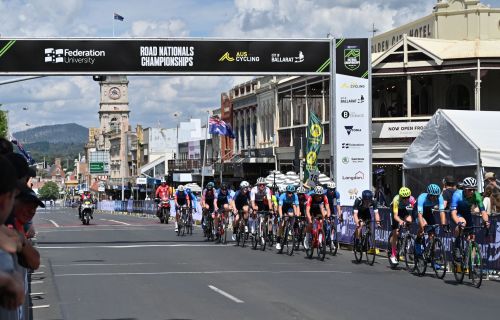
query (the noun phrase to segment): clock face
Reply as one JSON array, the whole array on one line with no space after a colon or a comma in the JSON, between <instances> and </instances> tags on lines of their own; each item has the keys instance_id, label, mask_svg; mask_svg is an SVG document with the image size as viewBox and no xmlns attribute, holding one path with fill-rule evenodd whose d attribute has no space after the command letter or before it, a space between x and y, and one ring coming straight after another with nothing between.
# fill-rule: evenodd
<instances>
[{"instance_id":1,"label":"clock face","mask_svg":"<svg viewBox=\"0 0 500 320\"><path fill-rule=\"evenodd\" d=\"M115 100L120 98L121 97L121 93L119 88L115 87L112 87L109 91L109 96L110 98Z\"/></svg>"}]
</instances>

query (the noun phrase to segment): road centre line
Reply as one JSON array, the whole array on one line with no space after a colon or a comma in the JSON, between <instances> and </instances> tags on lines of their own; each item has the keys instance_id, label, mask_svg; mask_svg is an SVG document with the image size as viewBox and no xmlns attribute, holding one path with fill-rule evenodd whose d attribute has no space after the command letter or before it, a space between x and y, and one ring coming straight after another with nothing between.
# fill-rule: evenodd
<instances>
[{"instance_id":1,"label":"road centre line","mask_svg":"<svg viewBox=\"0 0 500 320\"><path fill-rule=\"evenodd\" d=\"M233 301L237 303L243 303L245 302L241 300L220 289L211 285L207 286L212 290L220 294Z\"/></svg>"},{"instance_id":2,"label":"road centre line","mask_svg":"<svg viewBox=\"0 0 500 320\"><path fill-rule=\"evenodd\" d=\"M55 264L51 266L56 267L70 267L89 266L120 266L139 265L154 265L159 263L99 263L93 263L95 264L87 263L81 263L79 264Z\"/></svg>"},{"instance_id":3,"label":"road centre line","mask_svg":"<svg viewBox=\"0 0 500 320\"><path fill-rule=\"evenodd\" d=\"M219 271L177 271L155 272L137 272L115 273L84 273L62 274L56 274L55 277L62 277L85 276L127 276L136 275L140 276L147 275L180 275L215 274L250 274L255 273L260 274L264 273L271 274L287 274L294 273L303 274L307 273L312 274L326 274L330 273L349 274L353 273L349 271L325 270L300 270L294 271L292 270L288 271L284 270L280 271L264 270L221 270Z\"/></svg>"},{"instance_id":4,"label":"road centre line","mask_svg":"<svg viewBox=\"0 0 500 320\"><path fill-rule=\"evenodd\" d=\"M97 248L114 249L141 248L156 247L202 247L227 248L231 248L231 246L223 246L215 244L189 244L185 243L183 244L162 244L140 245L119 245L97 246L58 246L44 247L40 246L36 249L93 249Z\"/></svg>"}]
</instances>

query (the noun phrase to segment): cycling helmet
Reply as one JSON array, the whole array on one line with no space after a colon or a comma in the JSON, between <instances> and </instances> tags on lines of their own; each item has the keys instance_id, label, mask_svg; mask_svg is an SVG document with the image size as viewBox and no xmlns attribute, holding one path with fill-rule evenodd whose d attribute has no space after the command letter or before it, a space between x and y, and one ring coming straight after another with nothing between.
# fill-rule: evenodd
<instances>
[{"instance_id":1,"label":"cycling helmet","mask_svg":"<svg viewBox=\"0 0 500 320\"><path fill-rule=\"evenodd\" d=\"M214 187L214 183L213 182L209 182L206 186L207 189L213 189Z\"/></svg>"},{"instance_id":2,"label":"cycling helmet","mask_svg":"<svg viewBox=\"0 0 500 320\"><path fill-rule=\"evenodd\" d=\"M364 190L362 193L362 199L365 200L373 200L373 192L369 190Z\"/></svg>"},{"instance_id":3,"label":"cycling helmet","mask_svg":"<svg viewBox=\"0 0 500 320\"><path fill-rule=\"evenodd\" d=\"M477 187L477 180L475 178L471 177L468 177L463 180L463 188L468 189L476 189Z\"/></svg>"},{"instance_id":4,"label":"cycling helmet","mask_svg":"<svg viewBox=\"0 0 500 320\"><path fill-rule=\"evenodd\" d=\"M296 189L298 190L296 190L298 194L304 194L306 193L306 189L302 186L301 186Z\"/></svg>"},{"instance_id":5,"label":"cycling helmet","mask_svg":"<svg viewBox=\"0 0 500 320\"><path fill-rule=\"evenodd\" d=\"M400 188L399 192L399 196L403 198L407 198L411 196L411 191L410 189L406 187L401 187L403 188Z\"/></svg>"},{"instance_id":6,"label":"cycling helmet","mask_svg":"<svg viewBox=\"0 0 500 320\"><path fill-rule=\"evenodd\" d=\"M183 185L179 185L177 189L178 189L178 191L182 192L182 191L186 190L185 189Z\"/></svg>"},{"instance_id":7,"label":"cycling helmet","mask_svg":"<svg viewBox=\"0 0 500 320\"><path fill-rule=\"evenodd\" d=\"M242 181L240 184L240 189L248 188L250 185L247 181Z\"/></svg>"},{"instance_id":8,"label":"cycling helmet","mask_svg":"<svg viewBox=\"0 0 500 320\"><path fill-rule=\"evenodd\" d=\"M288 185L286 188L286 192L289 192L294 193L296 191L295 186L291 185Z\"/></svg>"},{"instance_id":9,"label":"cycling helmet","mask_svg":"<svg viewBox=\"0 0 500 320\"><path fill-rule=\"evenodd\" d=\"M222 190L227 190L228 188L227 184L223 183L220 188Z\"/></svg>"},{"instance_id":10,"label":"cycling helmet","mask_svg":"<svg viewBox=\"0 0 500 320\"><path fill-rule=\"evenodd\" d=\"M314 194L317 195L323 195L324 193L324 188L321 186L316 186L314 189Z\"/></svg>"},{"instance_id":11,"label":"cycling helmet","mask_svg":"<svg viewBox=\"0 0 500 320\"><path fill-rule=\"evenodd\" d=\"M279 185L278 189L279 193L285 193L286 191L286 186L284 185Z\"/></svg>"},{"instance_id":12,"label":"cycling helmet","mask_svg":"<svg viewBox=\"0 0 500 320\"><path fill-rule=\"evenodd\" d=\"M186 190L184 190L188 193L191 193L191 189L190 188L186 188Z\"/></svg>"},{"instance_id":13,"label":"cycling helmet","mask_svg":"<svg viewBox=\"0 0 500 320\"><path fill-rule=\"evenodd\" d=\"M327 189L335 189L336 187L336 186L335 182L328 182L326 185Z\"/></svg>"},{"instance_id":14,"label":"cycling helmet","mask_svg":"<svg viewBox=\"0 0 500 320\"><path fill-rule=\"evenodd\" d=\"M256 184L258 185L263 184L267 184L266 179L262 177L260 177L259 179L258 177Z\"/></svg>"},{"instance_id":15,"label":"cycling helmet","mask_svg":"<svg viewBox=\"0 0 500 320\"><path fill-rule=\"evenodd\" d=\"M429 195L433 195L436 196L440 195L441 191L440 187L438 185L434 184L430 184L427 188L427 192Z\"/></svg>"}]
</instances>

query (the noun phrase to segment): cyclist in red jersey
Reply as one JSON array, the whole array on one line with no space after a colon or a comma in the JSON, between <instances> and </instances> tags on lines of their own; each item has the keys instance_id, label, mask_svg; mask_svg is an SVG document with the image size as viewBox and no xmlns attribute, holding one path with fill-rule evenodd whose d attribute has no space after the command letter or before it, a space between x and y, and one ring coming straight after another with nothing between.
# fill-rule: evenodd
<instances>
[{"instance_id":1,"label":"cyclist in red jersey","mask_svg":"<svg viewBox=\"0 0 500 320\"><path fill-rule=\"evenodd\" d=\"M312 233L312 227L313 217L320 217L320 224L322 225L323 218L331 216L329 203L327 197L324 193L324 190L322 186L315 186L313 193L308 199L306 205L306 213L308 225L307 224L306 233L307 233L305 239L308 239L307 234ZM307 241L304 241L304 248L308 249L307 245Z\"/></svg>"}]
</instances>

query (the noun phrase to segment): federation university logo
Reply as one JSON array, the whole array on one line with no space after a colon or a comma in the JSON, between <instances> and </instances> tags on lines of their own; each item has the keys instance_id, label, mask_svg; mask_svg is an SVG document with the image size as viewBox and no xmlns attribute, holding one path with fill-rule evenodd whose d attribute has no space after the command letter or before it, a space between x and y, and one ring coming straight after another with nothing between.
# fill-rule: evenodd
<instances>
[{"instance_id":1,"label":"federation university logo","mask_svg":"<svg viewBox=\"0 0 500 320\"><path fill-rule=\"evenodd\" d=\"M64 61L64 49L58 49L50 48L46 48L45 51L45 62L48 63L63 63Z\"/></svg>"},{"instance_id":2,"label":"federation university logo","mask_svg":"<svg viewBox=\"0 0 500 320\"><path fill-rule=\"evenodd\" d=\"M347 69L351 71L354 71L358 69L360 65L360 59L361 53L360 49L354 46L351 46L344 49L344 64Z\"/></svg>"}]
</instances>

